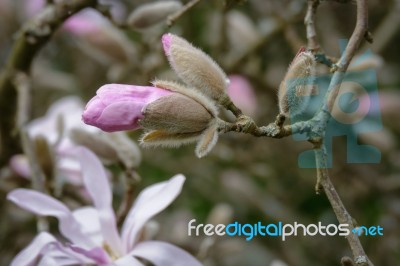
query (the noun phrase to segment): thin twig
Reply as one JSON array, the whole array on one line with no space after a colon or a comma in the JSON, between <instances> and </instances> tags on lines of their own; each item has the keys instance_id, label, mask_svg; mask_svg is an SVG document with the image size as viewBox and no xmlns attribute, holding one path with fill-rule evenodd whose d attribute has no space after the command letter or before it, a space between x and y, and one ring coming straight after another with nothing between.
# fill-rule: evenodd
<instances>
[{"instance_id":1,"label":"thin twig","mask_svg":"<svg viewBox=\"0 0 400 266\"><path fill-rule=\"evenodd\" d=\"M326 167L327 163L326 159L327 155L325 147L321 145L320 149L315 150L317 167L318 175L320 180L320 184L324 190L325 193L340 224L347 224L351 227L349 229L350 231L355 228L353 221L353 219L346 209L330 179L328 171ZM368 258L362 246L358 236L356 234L350 233L346 238L349 244L353 254L355 262L357 266L362 266L366 265L373 266L372 262Z\"/></svg>"},{"instance_id":2,"label":"thin twig","mask_svg":"<svg viewBox=\"0 0 400 266\"><path fill-rule=\"evenodd\" d=\"M166 23L168 27L170 27L183 15L193 7L201 1L202 0L192 0L186 4L179 10L175 13L170 15L167 17L167 21Z\"/></svg>"},{"instance_id":3,"label":"thin twig","mask_svg":"<svg viewBox=\"0 0 400 266\"><path fill-rule=\"evenodd\" d=\"M383 20L374 32L374 43L372 47L374 52L378 54L384 50L386 46L392 39L400 29L400 1L396 0L398 1L394 1L393 5L390 9L391 11L385 16ZM365 44L360 50L365 50L368 48Z\"/></svg>"},{"instance_id":4,"label":"thin twig","mask_svg":"<svg viewBox=\"0 0 400 266\"><path fill-rule=\"evenodd\" d=\"M368 12L366 0L357 0L357 20L354 32L353 33L346 48L337 64L337 69L332 78L324 101L317 117L321 116L321 118L316 120L321 123L322 126L317 129L317 136L324 137L327 124L330 118L330 112L332 111L333 105L337 97L341 82L343 81L344 75L351 61L364 38L365 34L368 30ZM321 186L326 194L339 222L345 224L349 224L351 231L354 227L352 218L349 214L344 206L329 177L326 160L327 152L321 140L320 147L315 150L316 160L318 175L317 190ZM373 265L366 255L357 235L349 233L347 239L353 254L356 265Z\"/></svg>"},{"instance_id":5,"label":"thin twig","mask_svg":"<svg viewBox=\"0 0 400 266\"><path fill-rule=\"evenodd\" d=\"M303 122L299 122L289 126L283 126L284 119L277 117L276 121L265 127L257 127L251 118L244 116L240 116L235 123L219 122L219 131L222 132L234 131L252 134L256 136L265 136L275 138L285 137L295 133L308 132L311 141L314 145L317 169L317 181L316 188L317 192L322 189L324 190L335 214L338 220L342 224L349 224L351 231L354 227L353 219L344 206L330 179L327 167L327 153L323 141L330 115L340 87L350 62L364 38L368 30L368 13L366 0L357 0L357 22L353 33L346 48L338 62L335 66L333 75L323 102L318 113L312 119ZM372 266L373 264L366 255L357 235L350 233L347 238L354 257L355 265L362 266L366 265ZM313 19L314 18L315 10L319 3L319 1L310 0L305 21L306 21L307 33L310 49L319 47L316 38Z\"/></svg>"},{"instance_id":6,"label":"thin twig","mask_svg":"<svg viewBox=\"0 0 400 266\"><path fill-rule=\"evenodd\" d=\"M314 25L316 11L319 5L320 1L318 0L308 0L308 6L306 15L304 20L304 24L306 25L307 36L308 42L308 49L315 52L319 50L320 46L318 42L315 27L315 23Z\"/></svg>"}]
</instances>

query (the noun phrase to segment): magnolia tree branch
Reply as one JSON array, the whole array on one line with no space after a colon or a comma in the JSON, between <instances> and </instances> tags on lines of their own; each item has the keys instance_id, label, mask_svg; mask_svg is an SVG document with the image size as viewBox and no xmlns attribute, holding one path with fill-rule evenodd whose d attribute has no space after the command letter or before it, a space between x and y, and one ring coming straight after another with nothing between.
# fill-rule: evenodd
<instances>
[{"instance_id":1,"label":"magnolia tree branch","mask_svg":"<svg viewBox=\"0 0 400 266\"><path fill-rule=\"evenodd\" d=\"M19 134L16 121L17 111L18 93L14 81L16 73L24 73L28 75L33 61L36 55L50 39L58 27L67 19L74 14L87 7L93 7L97 5L97 0L70 0L48 5L36 16L27 22L18 33L10 55L3 70L0 75L0 111L1 115L0 124L0 165L6 163L11 156L16 153L21 151L18 134Z\"/></svg>"},{"instance_id":2,"label":"magnolia tree branch","mask_svg":"<svg viewBox=\"0 0 400 266\"><path fill-rule=\"evenodd\" d=\"M355 28L347 46L339 60L332 68L333 74L325 97L320 109L317 113L311 120L298 122L291 125L284 125L285 117L281 115L278 115L275 122L267 126L258 127L253 120L249 117L239 114L235 123L230 123L223 121L219 121L219 129L221 133L232 131L247 133L257 136L263 136L275 138L282 138L293 134L306 132L309 136L309 141L314 144L314 148L317 168L317 181L316 188L317 192L323 189L340 224L349 224L351 230L355 227L353 219L344 206L337 192L330 179L327 167L327 152L323 143L331 112L349 64L359 47L368 32L368 17L367 0L357 0L357 20ZM310 49L315 51L319 49L319 45L316 38L314 20L316 10L319 4L319 0L309 0L305 23L307 30L308 45ZM353 254L355 265L373 265L366 255L357 235L350 233L347 239ZM350 265L347 257L344 261L345 265ZM228 105L228 109L233 109Z\"/></svg>"},{"instance_id":3,"label":"magnolia tree branch","mask_svg":"<svg viewBox=\"0 0 400 266\"><path fill-rule=\"evenodd\" d=\"M178 19L192 8L202 0L192 0L187 3L179 10L175 13L167 17L167 21L166 23L168 27L171 27Z\"/></svg>"},{"instance_id":4,"label":"magnolia tree branch","mask_svg":"<svg viewBox=\"0 0 400 266\"><path fill-rule=\"evenodd\" d=\"M312 51L316 51L319 50L320 46L318 42L314 23L316 11L321 1L317 0L308 0L308 6L306 15L304 21L305 26L306 24L306 28L308 43L308 49Z\"/></svg>"}]
</instances>

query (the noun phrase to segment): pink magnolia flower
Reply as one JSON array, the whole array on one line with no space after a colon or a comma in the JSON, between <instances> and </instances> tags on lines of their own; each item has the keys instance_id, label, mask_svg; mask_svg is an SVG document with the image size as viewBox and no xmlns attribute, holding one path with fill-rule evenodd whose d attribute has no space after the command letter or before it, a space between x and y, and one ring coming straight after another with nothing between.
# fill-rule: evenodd
<instances>
[{"instance_id":1,"label":"pink magnolia flower","mask_svg":"<svg viewBox=\"0 0 400 266\"><path fill-rule=\"evenodd\" d=\"M133 130L140 127L138 121L144 117L142 111L145 106L164 96L172 94L171 91L159 88L117 84L108 84L103 86L97 91L97 95L88 102L82 117L83 121L87 124L95 126L105 131L109 132L125 130Z\"/></svg>"},{"instance_id":2,"label":"pink magnolia flower","mask_svg":"<svg viewBox=\"0 0 400 266\"><path fill-rule=\"evenodd\" d=\"M100 162L93 153L84 148L76 148L75 153L77 158L82 166L84 184L93 201L94 207L88 206L72 211L61 202L45 194L30 189L16 189L8 194L8 199L21 207L39 216L52 216L58 218L60 233L68 240L67 244L63 242L46 232L42 232L23 250L12 261L11 266L20 266L31 265L40 257L40 265L79 265L88 264L118 266L127 266L144 265L137 259L141 258L149 261L155 265L179 265L183 266L192 265L202 265L185 251L173 245L159 241L140 241L140 234L147 221L164 209L175 199L180 192L185 179L183 175L176 175L168 181L152 185L140 193L135 203L129 212L119 235L112 206L112 197L111 188L104 169Z\"/></svg>"},{"instance_id":3,"label":"pink magnolia flower","mask_svg":"<svg viewBox=\"0 0 400 266\"><path fill-rule=\"evenodd\" d=\"M257 101L256 96L254 90L248 80L244 77L240 75L230 75L229 77L230 83L227 89L227 93L232 100L235 105L239 107L246 115L253 116L256 114L257 108Z\"/></svg>"}]
</instances>

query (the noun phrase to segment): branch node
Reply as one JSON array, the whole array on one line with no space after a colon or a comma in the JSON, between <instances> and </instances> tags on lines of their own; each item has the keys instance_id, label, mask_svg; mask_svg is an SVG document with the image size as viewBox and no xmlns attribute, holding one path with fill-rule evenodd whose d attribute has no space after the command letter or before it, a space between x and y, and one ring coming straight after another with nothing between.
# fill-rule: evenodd
<instances>
[{"instance_id":1,"label":"branch node","mask_svg":"<svg viewBox=\"0 0 400 266\"><path fill-rule=\"evenodd\" d=\"M364 35L364 39L369 43L372 44L374 40L373 39L372 33L368 30L367 30Z\"/></svg>"},{"instance_id":2,"label":"branch node","mask_svg":"<svg viewBox=\"0 0 400 266\"><path fill-rule=\"evenodd\" d=\"M355 264L358 266L367 266L368 264L368 260L366 256L359 256L355 258Z\"/></svg>"}]
</instances>

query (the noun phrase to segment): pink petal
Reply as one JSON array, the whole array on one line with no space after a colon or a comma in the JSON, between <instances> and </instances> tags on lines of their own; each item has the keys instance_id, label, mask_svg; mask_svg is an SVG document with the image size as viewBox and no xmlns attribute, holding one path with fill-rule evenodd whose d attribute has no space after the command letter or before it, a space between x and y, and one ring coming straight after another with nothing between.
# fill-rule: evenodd
<instances>
[{"instance_id":1,"label":"pink petal","mask_svg":"<svg viewBox=\"0 0 400 266\"><path fill-rule=\"evenodd\" d=\"M139 195L137 201L128 214L122 229L122 238L127 250L131 250L138 236L138 234L148 220L163 210L178 196L181 191L185 178L183 175L176 175L168 181L153 185L142 191Z\"/></svg>"},{"instance_id":2,"label":"pink petal","mask_svg":"<svg viewBox=\"0 0 400 266\"><path fill-rule=\"evenodd\" d=\"M131 254L140 258L146 259L152 263L157 266L169 265L180 266L201 266L202 264L195 258L187 252L180 248L171 244L159 241L145 241L137 244Z\"/></svg>"},{"instance_id":3,"label":"pink petal","mask_svg":"<svg viewBox=\"0 0 400 266\"><path fill-rule=\"evenodd\" d=\"M97 95L89 101L82 116L84 123L97 127L105 131L109 132L127 130L134 130L140 127L138 123L138 120L143 118L142 109L148 104L166 95L171 94L171 92L167 90L154 87L137 86L117 84L108 84L103 86L97 91Z\"/></svg>"},{"instance_id":4,"label":"pink petal","mask_svg":"<svg viewBox=\"0 0 400 266\"><path fill-rule=\"evenodd\" d=\"M84 256L88 258L90 258L98 264L106 264L110 262L111 262L111 260L109 256L105 250L103 248L97 247L94 248L89 250L76 246L71 246L71 249L75 252Z\"/></svg>"},{"instance_id":5,"label":"pink petal","mask_svg":"<svg viewBox=\"0 0 400 266\"><path fill-rule=\"evenodd\" d=\"M138 124L138 120L143 118L143 115L141 111L143 109L143 105L139 104L137 105L130 102L117 102L109 105L103 109L101 114L97 120L95 126L107 132L111 132L127 130L134 130L140 128L140 125Z\"/></svg>"},{"instance_id":6,"label":"pink petal","mask_svg":"<svg viewBox=\"0 0 400 266\"><path fill-rule=\"evenodd\" d=\"M83 234L81 230L81 227L68 208L61 202L45 194L33 190L25 189L16 189L7 194L7 199L13 202L22 208L38 215L43 216L53 216L58 218L60 232L73 243L83 245L87 247L93 247L93 244L88 237Z\"/></svg>"},{"instance_id":7,"label":"pink petal","mask_svg":"<svg viewBox=\"0 0 400 266\"><path fill-rule=\"evenodd\" d=\"M20 266L31 265L39 256L44 248L50 244L54 243L58 242L57 241L53 236L46 232L42 232L34 238L33 241L14 258L11 263L11 266Z\"/></svg>"},{"instance_id":8,"label":"pink petal","mask_svg":"<svg viewBox=\"0 0 400 266\"><path fill-rule=\"evenodd\" d=\"M171 35L170 33L167 33L162 36L162 42L164 51L167 56L167 58L170 54L170 48L172 40Z\"/></svg>"},{"instance_id":9,"label":"pink petal","mask_svg":"<svg viewBox=\"0 0 400 266\"><path fill-rule=\"evenodd\" d=\"M122 243L117 230L115 215L112 206L112 199L111 188L103 166L97 157L89 150L83 147L76 148L76 156L81 164L83 180L85 187L92 199L99 214L100 224L104 239L110 247L114 248L117 254L123 254Z\"/></svg>"}]
</instances>

